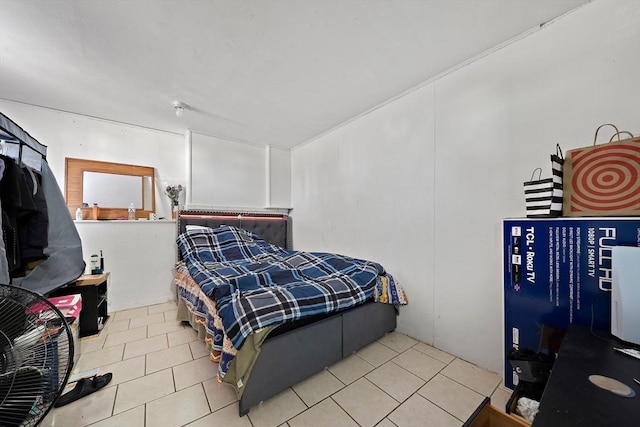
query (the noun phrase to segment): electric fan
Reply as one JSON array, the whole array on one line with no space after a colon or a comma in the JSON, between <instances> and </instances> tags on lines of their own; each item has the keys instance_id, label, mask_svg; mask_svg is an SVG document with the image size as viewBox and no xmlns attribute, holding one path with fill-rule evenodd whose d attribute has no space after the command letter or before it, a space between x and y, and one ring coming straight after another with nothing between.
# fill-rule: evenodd
<instances>
[{"instance_id":1,"label":"electric fan","mask_svg":"<svg viewBox=\"0 0 640 427\"><path fill-rule=\"evenodd\" d=\"M0 426L37 426L52 407L66 384L73 366L73 339L71 330L61 312L50 302L39 294L20 288L8 285L0 285Z\"/></svg>"}]
</instances>

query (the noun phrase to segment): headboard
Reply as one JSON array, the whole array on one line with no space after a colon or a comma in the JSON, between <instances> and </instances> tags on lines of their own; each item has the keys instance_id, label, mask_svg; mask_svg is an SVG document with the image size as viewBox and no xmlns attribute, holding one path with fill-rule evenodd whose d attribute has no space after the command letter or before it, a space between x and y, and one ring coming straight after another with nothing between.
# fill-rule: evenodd
<instances>
[{"instance_id":1,"label":"headboard","mask_svg":"<svg viewBox=\"0 0 640 427\"><path fill-rule=\"evenodd\" d=\"M268 242L287 249L292 249L291 228L291 219L288 215L261 213L243 213L217 212L194 210L183 210L178 213L178 234L183 233L186 229L186 225L199 225L214 228L223 225L238 227L254 233Z\"/></svg>"}]
</instances>

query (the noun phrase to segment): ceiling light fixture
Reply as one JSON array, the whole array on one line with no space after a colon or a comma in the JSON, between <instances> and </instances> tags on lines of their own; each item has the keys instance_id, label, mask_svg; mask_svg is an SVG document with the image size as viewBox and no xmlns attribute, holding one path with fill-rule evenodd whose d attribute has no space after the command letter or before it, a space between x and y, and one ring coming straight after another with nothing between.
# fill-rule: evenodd
<instances>
[{"instance_id":1,"label":"ceiling light fixture","mask_svg":"<svg viewBox=\"0 0 640 427\"><path fill-rule=\"evenodd\" d=\"M184 113L185 107L185 105L181 102L177 101L173 101L173 103L172 104L175 110L175 113L177 117L182 117Z\"/></svg>"}]
</instances>

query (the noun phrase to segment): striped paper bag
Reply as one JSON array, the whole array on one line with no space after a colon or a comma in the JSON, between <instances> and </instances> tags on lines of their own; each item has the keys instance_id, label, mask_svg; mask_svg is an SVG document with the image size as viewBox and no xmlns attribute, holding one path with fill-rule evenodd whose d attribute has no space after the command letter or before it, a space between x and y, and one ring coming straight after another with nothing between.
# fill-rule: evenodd
<instances>
[{"instance_id":1,"label":"striped paper bag","mask_svg":"<svg viewBox=\"0 0 640 427\"><path fill-rule=\"evenodd\" d=\"M565 184L564 215L572 217L595 216L640 216L640 137L634 137L631 133L624 131L620 132L613 124L605 124L596 129L594 140L594 145L568 151L565 161ZM612 126L617 131L606 144L596 145L598 131L604 126ZM626 134L630 138L620 139L620 134Z\"/></svg>"},{"instance_id":2,"label":"striped paper bag","mask_svg":"<svg viewBox=\"0 0 640 427\"><path fill-rule=\"evenodd\" d=\"M556 155L551 155L552 169L552 178L541 179L542 169L538 167L534 170L530 180L524 183L524 187L526 211L526 216L531 218L557 217L562 216L563 210L563 167L564 161L560 145L556 144ZM538 180L534 179L537 171L538 173Z\"/></svg>"}]
</instances>

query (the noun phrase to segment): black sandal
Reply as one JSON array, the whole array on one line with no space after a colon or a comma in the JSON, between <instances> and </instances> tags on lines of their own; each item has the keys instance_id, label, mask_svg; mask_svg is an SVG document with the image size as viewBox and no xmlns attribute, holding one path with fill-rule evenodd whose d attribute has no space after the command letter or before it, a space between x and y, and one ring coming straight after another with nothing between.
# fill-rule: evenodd
<instances>
[{"instance_id":1,"label":"black sandal","mask_svg":"<svg viewBox=\"0 0 640 427\"><path fill-rule=\"evenodd\" d=\"M53 406L57 408L73 402L83 397L99 390L107 385L112 380L112 373L107 373L102 375L98 375L91 377L79 379L73 389L59 397L59 398Z\"/></svg>"}]
</instances>

